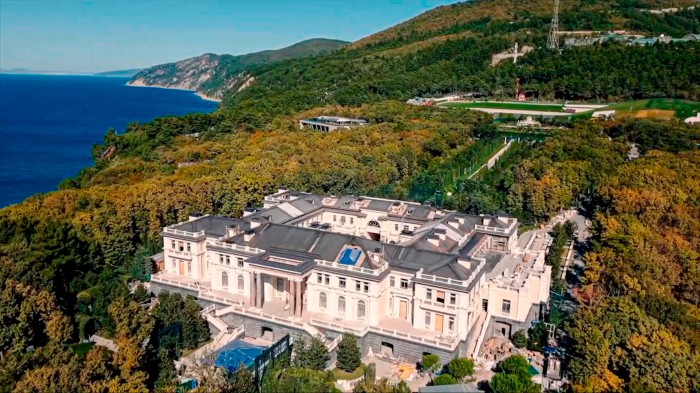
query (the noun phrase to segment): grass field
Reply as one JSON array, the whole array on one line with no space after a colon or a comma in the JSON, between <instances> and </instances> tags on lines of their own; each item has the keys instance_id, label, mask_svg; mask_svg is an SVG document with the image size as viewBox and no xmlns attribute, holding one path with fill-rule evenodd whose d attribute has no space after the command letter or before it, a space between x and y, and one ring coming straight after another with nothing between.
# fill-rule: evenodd
<instances>
[{"instance_id":1,"label":"grass field","mask_svg":"<svg viewBox=\"0 0 700 393\"><path fill-rule=\"evenodd\" d=\"M525 103L515 102L511 103L497 102L448 102L439 105L444 106L458 108L488 108L499 109L522 110L536 111L557 112L562 112L563 105L551 104L543 104Z\"/></svg>"},{"instance_id":2,"label":"grass field","mask_svg":"<svg viewBox=\"0 0 700 393\"><path fill-rule=\"evenodd\" d=\"M83 359L87 353L94 346L94 342L85 342L87 343L82 343L70 344L69 346L78 356L78 358Z\"/></svg>"},{"instance_id":3,"label":"grass field","mask_svg":"<svg viewBox=\"0 0 700 393\"><path fill-rule=\"evenodd\" d=\"M683 119L693 116L700 111L700 102L676 99L668 99L657 98L653 99L649 99L625 102L610 105L604 108L598 109L596 111L611 110L617 110L616 118L629 118L627 117L652 119L669 120L675 115L676 118ZM575 115L574 118L583 117L589 117L593 111Z\"/></svg>"}]
</instances>

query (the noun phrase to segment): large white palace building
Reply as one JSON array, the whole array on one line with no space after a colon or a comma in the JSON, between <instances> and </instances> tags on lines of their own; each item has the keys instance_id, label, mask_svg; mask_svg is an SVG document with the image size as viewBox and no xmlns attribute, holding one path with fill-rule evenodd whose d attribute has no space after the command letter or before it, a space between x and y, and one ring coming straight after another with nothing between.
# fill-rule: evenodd
<instances>
[{"instance_id":1,"label":"large white palace building","mask_svg":"<svg viewBox=\"0 0 700 393\"><path fill-rule=\"evenodd\" d=\"M315 195L287 189L265 197L263 208L246 210L241 219L193 214L189 220L163 229L164 269L151 277L151 289L155 292L166 290L195 295L210 312L208 318L215 329L241 329L249 336L276 339L286 334L324 337L331 348L343 332L355 333L365 353L371 351L407 361L416 361L425 353L436 353L446 361L456 356L475 356L484 339L494 335L510 336L516 329L526 328L538 315L548 299L551 269L543 262L550 240L547 234L529 231L519 237L517 219L501 216L473 216L410 202L365 197Z\"/></svg>"}]
</instances>

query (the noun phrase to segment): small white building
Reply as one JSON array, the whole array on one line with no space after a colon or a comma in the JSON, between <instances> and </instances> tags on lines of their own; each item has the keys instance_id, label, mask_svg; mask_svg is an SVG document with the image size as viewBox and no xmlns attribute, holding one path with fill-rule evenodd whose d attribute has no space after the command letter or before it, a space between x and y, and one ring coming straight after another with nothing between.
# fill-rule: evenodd
<instances>
[{"instance_id":1,"label":"small white building","mask_svg":"<svg viewBox=\"0 0 700 393\"><path fill-rule=\"evenodd\" d=\"M341 117L324 116L320 116L315 118L305 119L300 120L300 128L308 128L321 131L330 131L342 128L347 129L356 126L363 126L369 124L366 120Z\"/></svg>"}]
</instances>

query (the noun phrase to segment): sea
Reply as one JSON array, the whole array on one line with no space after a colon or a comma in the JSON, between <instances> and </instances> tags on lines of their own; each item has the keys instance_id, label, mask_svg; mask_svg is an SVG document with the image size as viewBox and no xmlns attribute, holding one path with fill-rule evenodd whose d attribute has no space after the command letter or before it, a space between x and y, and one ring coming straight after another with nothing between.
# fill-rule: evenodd
<instances>
[{"instance_id":1,"label":"sea","mask_svg":"<svg viewBox=\"0 0 700 393\"><path fill-rule=\"evenodd\" d=\"M190 91L126 86L128 78L89 76L0 74L0 208L17 203L34 194L55 190L62 180L77 175L81 169L93 164L92 146L101 142L108 129L113 128L120 134L130 122L146 122L160 116L213 112L219 103L202 99Z\"/></svg>"}]
</instances>

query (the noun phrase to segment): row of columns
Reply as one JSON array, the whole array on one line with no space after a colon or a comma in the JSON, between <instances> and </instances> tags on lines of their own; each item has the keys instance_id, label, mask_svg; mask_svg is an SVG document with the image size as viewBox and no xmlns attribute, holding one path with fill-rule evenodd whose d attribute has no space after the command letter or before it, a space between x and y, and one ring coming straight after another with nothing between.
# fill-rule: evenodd
<instances>
[{"instance_id":1,"label":"row of columns","mask_svg":"<svg viewBox=\"0 0 700 393\"><path fill-rule=\"evenodd\" d=\"M289 315L295 317L302 317L303 301L303 280L294 280L286 279L287 284L286 288L289 293L288 301L289 307ZM256 308L262 308L264 301L264 296L263 289L264 285L262 281L262 273L258 272L250 272L250 306Z\"/></svg>"}]
</instances>

